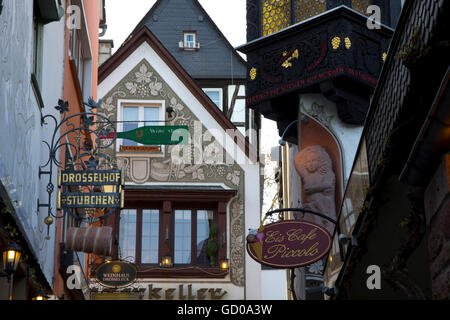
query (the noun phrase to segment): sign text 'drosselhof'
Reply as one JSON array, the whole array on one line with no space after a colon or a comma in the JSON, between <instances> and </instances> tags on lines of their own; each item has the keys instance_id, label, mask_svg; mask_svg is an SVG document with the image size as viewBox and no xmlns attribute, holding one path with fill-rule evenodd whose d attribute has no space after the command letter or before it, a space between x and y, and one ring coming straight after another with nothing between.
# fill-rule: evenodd
<instances>
[{"instance_id":1,"label":"sign text 'drosselhof'","mask_svg":"<svg viewBox=\"0 0 450 320\"><path fill-rule=\"evenodd\" d=\"M119 208L123 207L124 197L122 186L124 183L124 174L119 170L65 170L60 172L58 179L58 184L63 190L58 195L58 209L83 208ZM89 186L102 187L103 192L72 192L71 188L78 189L75 191L80 191L80 188L76 188L77 186L82 188Z\"/></svg>"},{"instance_id":2,"label":"sign text 'drosselhof'","mask_svg":"<svg viewBox=\"0 0 450 320\"><path fill-rule=\"evenodd\" d=\"M123 177L120 170L65 170L60 172L59 183L62 186L80 185L83 186L90 185L94 186L109 185L119 185L123 184Z\"/></svg>"},{"instance_id":3,"label":"sign text 'drosselhof'","mask_svg":"<svg viewBox=\"0 0 450 320\"><path fill-rule=\"evenodd\" d=\"M303 221L288 220L274 223L261 227L256 234L247 236L247 251L252 258L262 264L277 268L292 268L305 266L314 263L326 255L330 249L332 244L332 238L326 229L314 223Z\"/></svg>"}]
</instances>

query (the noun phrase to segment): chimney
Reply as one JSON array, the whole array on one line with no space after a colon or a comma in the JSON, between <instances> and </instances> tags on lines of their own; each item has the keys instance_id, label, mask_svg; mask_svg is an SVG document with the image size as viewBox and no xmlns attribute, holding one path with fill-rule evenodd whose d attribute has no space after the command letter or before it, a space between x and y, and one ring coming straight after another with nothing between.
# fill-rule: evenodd
<instances>
[{"instance_id":1,"label":"chimney","mask_svg":"<svg viewBox=\"0 0 450 320\"><path fill-rule=\"evenodd\" d=\"M104 40L100 39L99 42L99 53L98 57L99 61L99 66L101 66L112 54L112 49L114 46L113 40Z\"/></svg>"}]
</instances>

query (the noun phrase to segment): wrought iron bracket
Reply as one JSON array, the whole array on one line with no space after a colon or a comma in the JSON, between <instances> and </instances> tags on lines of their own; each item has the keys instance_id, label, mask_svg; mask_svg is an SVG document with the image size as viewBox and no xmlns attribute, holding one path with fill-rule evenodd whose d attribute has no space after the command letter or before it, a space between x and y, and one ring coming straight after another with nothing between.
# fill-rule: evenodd
<instances>
[{"instance_id":1,"label":"wrought iron bracket","mask_svg":"<svg viewBox=\"0 0 450 320\"><path fill-rule=\"evenodd\" d=\"M336 225L337 225L337 221L333 219L322 213L321 213L311 210L303 208L281 208L283 209L278 209L270 211L265 214L267 216L269 216L275 213L287 212L292 211L301 212L315 215L327 220L331 222Z\"/></svg>"},{"instance_id":2,"label":"wrought iron bracket","mask_svg":"<svg viewBox=\"0 0 450 320\"><path fill-rule=\"evenodd\" d=\"M48 176L48 181L46 189L48 196L48 202L42 203L37 198L37 211L41 208L47 208L47 216L44 221L47 226L47 239L49 239L49 229L54 220L65 217L67 213L79 221L85 219L90 224L94 221L93 217L82 217L68 210L64 210L59 214L53 212L52 203L52 196L56 188L52 181L53 174L55 169L64 169L68 166L80 169L95 169L100 163L100 159L110 167L115 167L111 157L100 151L109 147L115 142L116 130L114 123L104 116L91 111L101 105L101 99L97 103L90 97L88 102L83 104L92 109L90 111L69 115L69 103L60 99L55 109L59 111L61 116L60 122L54 115L41 115L41 126L49 125L49 122L53 122L54 128L50 141L42 141L47 146L49 154L48 159L45 164L39 166L38 176L40 180L44 175ZM94 136L98 138L100 133L109 132L114 131L114 137L109 142L93 147L92 138ZM72 158L64 163L58 160L58 154L64 151L71 151ZM101 117L102 122L93 121Z\"/></svg>"},{"instance_id":3,"label":"wrought iron bracket","mask_svg":"<svg viewBox=\"0 0 450 320\"><path fill-rule=\"evenodd\" d=\"M54 214L52 207L52 195L59 186L55 186L52 181L53 174L55 169L65 169L69 168L79 170L93 170L103 167L117 169L117 164L113 157L102 151L113 145L116 141L117 133L115 125L116 121L113 121L102 115L92 111L102 105L101 99L97 102L90 97L87 103L83 101L83 105L90 108L90 111L74 114L69 114L69 105L67 101L59 100L55 109L59 111L61 116L60 122L54 115L41 115L41 125L43 126L53 122L54 130L49 141L42 141L48 147L49 157L45 164L39 166L39 180L44 175L48 176L47 190L48 195L48 199L47 203L40 203L39 198L37 201L37 211L42 207L47 207L47 216L44 221L47 225L47 239L49 239L49 232L50 226L55 219L63 218L69 213L76 221L85 221L89 224L104 219L116 211L112 207L105 211L101 217L96 217L92 214L86 214L86 216L81 216L69 209L63 209L60 214ZM146 121L144 122L161 122L166 123L173 120L177 117L177 113L172 107L168 107L166 111L169 115L168 120ZM71 157L64 163L58 160L58 156L63 151L70 151ZM112 133L112 138L107 140L99 139L107 135ZM86 186L90 191L95 192L95 186ZM97 139L98 143L93 144L92 139Z\"/></svg>"}]
</instances>

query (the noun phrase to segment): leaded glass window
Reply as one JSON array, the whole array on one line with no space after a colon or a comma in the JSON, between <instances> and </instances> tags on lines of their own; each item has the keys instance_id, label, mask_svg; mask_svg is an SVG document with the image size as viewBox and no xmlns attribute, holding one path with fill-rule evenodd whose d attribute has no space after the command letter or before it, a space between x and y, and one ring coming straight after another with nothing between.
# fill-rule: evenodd
<instances>
[{"instance_id":1,"label":"leaded glass window","mask_svg":"<svg viewBox=\"0 0 450 320\"><path fill-rule=\"evenodd\" d=\"M327 0L295 0L295 22L297 23L322 13L327 10Z\"/></svg>"},{"instance_id":2,"label":"leaded glass window","mask_svg":"<svg viewBox=\"0 0 450 320\"><path fill-rule=\"evenodd\" d=\"M262 35L265 36L271 34L287 27L290 25L291 5L291 0L266 0L262 2Z\"/></svg>"},{"instance_id":3,"label":"leaded glass window","mask_svg":"<svg viewBox=\"0 0 450 320\"><path fill-rule=\"evenodd\" d=\"M370 0L352 0L352 7L354 10L359 12L364 15L369 15L367 12L368 5L369 7L370 5Z\"/></svg>"}]
</instances>

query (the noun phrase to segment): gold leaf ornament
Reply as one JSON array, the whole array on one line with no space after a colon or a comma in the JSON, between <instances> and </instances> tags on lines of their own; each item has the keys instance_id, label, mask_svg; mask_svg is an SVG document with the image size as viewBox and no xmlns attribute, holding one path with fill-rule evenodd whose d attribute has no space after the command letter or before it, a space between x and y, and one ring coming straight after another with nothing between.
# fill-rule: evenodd
<instances>
[{"instance_id":1,"label":"gold leaf ornament","mask_svg":"<svg viewBox=\"0 0 450 320\"><path fill-rule=\"evenodd\" d=\"M341 43L341 38L336 36L336 37L333 38L331 42L332 46L333 49L336 50L338 49Z\"/></svg>"},{"instance_id":2,"label":"gold leaf ornament","mask_svg":"<svg viewBox=\"0 0 450 320\"><path fill-rule=\"evenodd\" d=\"M352 45L352 43L349 37L346 37L345 40L345 46L348 51L351 47Z\"/></svg>"},{"instance_id":3,"label":"gold leaf ornament","mask_svg":"<svg viewBox=\"0 0 450 320\"><path fill-rule=\"evenodd\" d=\"M251 80L255 80L257 73L257 72L256 68L253 67L253 69L252 67L249 73L250 77Z\"/></svg>"}]
</instances>

